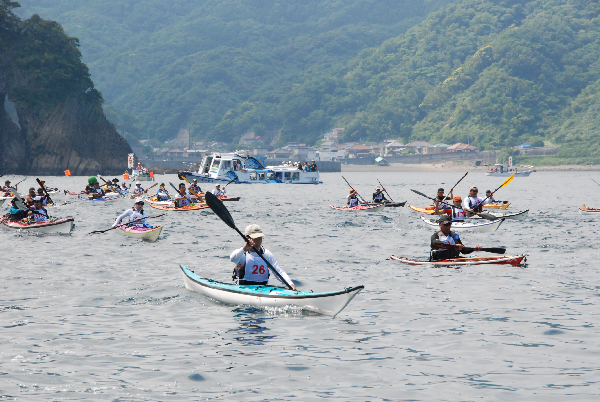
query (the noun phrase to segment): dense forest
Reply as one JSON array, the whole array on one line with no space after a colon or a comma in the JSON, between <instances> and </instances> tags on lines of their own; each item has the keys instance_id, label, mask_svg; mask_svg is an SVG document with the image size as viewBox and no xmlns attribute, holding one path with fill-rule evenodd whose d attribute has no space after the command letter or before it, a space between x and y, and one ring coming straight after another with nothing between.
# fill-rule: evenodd
<instances>
[{"instance_id":1,"label":"dense forest","mask_svg":"<svg viewBox=\"0 0 600 402\"><path fill-rule=\"evenodd\" d=\"M600 85L600 6L597 1L571 0L463 0L447 1L309 0L298 2L271 0L210 0L179 2L116 0L79 1L21 0L24 14L36 12L60 22L70 35L80 38L85 62L89 65L95 83L105 96L107 109L122 131L162 141L174 137L179 128L189 128L196 139L235 141L246 131L262 132L281 129L281 141L293 140L314 143L331 127L344 126L347 140L397 138L404 142L417 139L449 143L467 141L485 149L497 149L527 142L562 144L560 156L600 157L600 140L595 128L600 123L598 89Z\"/></svg>"}]
</instances>

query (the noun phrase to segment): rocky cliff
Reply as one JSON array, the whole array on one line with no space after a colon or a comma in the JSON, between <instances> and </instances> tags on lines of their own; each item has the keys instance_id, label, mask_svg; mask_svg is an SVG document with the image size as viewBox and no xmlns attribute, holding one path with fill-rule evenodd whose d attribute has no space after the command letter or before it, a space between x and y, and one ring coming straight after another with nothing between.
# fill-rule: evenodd
<instances>
[{"instance_id":1,"label":"rocky cliff","mask_svg":"<svg viewBox=\"0 0 600 402\"><path fill-rule=\"evenodd\" d=\"M116 131L114 125L107 121L102 109L102 96L94 88L86 66L81 63L77 39L66 36L58 23L43 20L37 14L23 22L13 15L6 0L0 1L0 37L0 100L4 102L0 110L0 151L1 173L49 175L62 175L64 170L69 169L73 175L117 174L125 171L127 154L131 152L129 145Z\"/></svg>"}]
</instances>

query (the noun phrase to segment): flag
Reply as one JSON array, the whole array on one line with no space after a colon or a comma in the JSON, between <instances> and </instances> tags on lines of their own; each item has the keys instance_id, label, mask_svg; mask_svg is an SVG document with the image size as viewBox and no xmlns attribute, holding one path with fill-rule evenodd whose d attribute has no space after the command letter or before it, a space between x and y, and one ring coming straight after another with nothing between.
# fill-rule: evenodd
<instances>
[{"instance_id":1,"label":"flag","mask_svg":"<svg viewBox=\"0 0 600 402\"><path fill-rule=\"evenodd\" d=\"M71 176L71 173L69 169L68 169L64 171L66 177L67 176Z\"/></svg>"}]
</instances>

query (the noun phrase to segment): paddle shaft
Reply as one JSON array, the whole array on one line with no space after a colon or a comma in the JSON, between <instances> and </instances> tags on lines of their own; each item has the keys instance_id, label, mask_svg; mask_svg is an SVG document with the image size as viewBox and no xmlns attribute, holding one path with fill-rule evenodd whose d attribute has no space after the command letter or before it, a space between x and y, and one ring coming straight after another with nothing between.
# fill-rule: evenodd
<instances>
[{"instance_id":1,"label":"paddle shaft","mask_svg":"<svg viewBox=\"0 0 600 402\"><path fill-rule=\"evenodd\" d=\"M385 188L377 178L378 183L379 183L383 190L388 196L393 203L394 201Z\"/></svg>"},{"instance_id":2,"label":"paddle shaft","mask_svg":"<svg viewBox=\"0 0 600 402\"><path fill-rule=\"evenodd\" d=\"M590 180L595 181L593 182L600 186L600 183L597 182L593 179Z\"/></svg>"},{"instance_id":3,"label":"paddle shaft","mask_svg":"<svg viewBox=\"0 0 600 402\"><path fill-rule=\"evenodd\" d=\"M154 184L147 189L143 191L145 192L143 193L147 193L149 190L159 184L157 183Z\"/></svg>"},{"instance_id":4,"label":"paddle shaft","mask_svg":"<svg viewBox=\"0 0 600 402\"><path fill-rule=\"evenodd\" d=\"M49 203L52 202L53 204L53 202L48 193L45 187L42 183L39 178L36 178L36 180L40 186L43 190L46 196Z\"/></svg>"},{"instance_id":5,"label":"paddle shaft","mask_svg":"<svg viewBox=\"0 0 600 402\"><path fill-rule=\"evenodd\" d=\"M484 205L483 203L488 199L497 191L501 188L511 182L514 177L515 175L514 173L504 182L496 189L491 193L491 195L486 197L480 204L480 205Z\"/></svg>"},{"instance_id":6,"label":"paddle shaft","mask_svg":"<svg viewBox=\"0 0 600 402\"><path fill-rule=\"evenodd\" d=\"M466 172L464 176L452 187L448 193L449 194L451 194L453 190L466 176L467 174L468 176L468 172Z\"/></svg>"},{"instance_id":7,"label":"paddle shaft","mask_svg":"<svg viewBox=\"0 0 600 402\"><path fill-rule=\"evenodd\" d=\"M140 221L140 219L136 219L138 220L131 221L127 223L118 225L105 230L97 231L93 231L87 234L103 233L115 229L119 227L129 226L136 223ZM143 219L147 219L159 217L165 215L164 213L156 215L152 216L149 216Z\"/></svg>"},{"instance_id":8,"label":"paddle shaft","mask_svg":"<svg viewBox=\"0 0 600 402\"><path fill-rule=\"evenodd\" d=\"M216 215L231 228L234 229L248 244L248 239L236 226L234 221L226 207L224 206L223 202L211 193L209 192L205 193L205 197L207 205L211 208ZM293 287L288 283L284 279L266 259L259 253L257 249L253 246L253 250L267 265L271 271L281 282L285 284L288 289L293 290Z\"/></svg>"},{"instance_id":9,"label":"paddle shaft","mask_svg":"<svg viewBox=\"0 0 600 402\"><path fill-rule=\"evenodd\" d=\"M422 196L431 200L436 201L436 199L434 198L432 198L428 196L423 193L413 189L411 189L411 191Z\"/></svg>"},{"instance_id":10,"label":"paddle shaft","mask_svg":"<svg viewBox=\"0 0 600 402\"><path fill-rule=\"evenodd\" d=\"M482 247L480 251L490 252L491 253L504 254L507 250L504 248L491 247L485 248ZM457 245L443 244L436 245L440 248L445 249L457 249ZM463 251L468 254L469 254L475 251L475 248L471 247L467 247L463 245L462 251Z\"/></svg>"},{"instance_id":11,"label":"paddle shaft","mask_svg":"<svg viewBox=\"0 0 600 402\"><path fill-rule=\"evenodd\" d=\"M343 175L342 177L346 182L352 190L354 190L359 198L364 202L368 204L368 202L366 202L364 198L361 196L360 195L349 183L345 178Z\"/></svg>"}]
</instances>

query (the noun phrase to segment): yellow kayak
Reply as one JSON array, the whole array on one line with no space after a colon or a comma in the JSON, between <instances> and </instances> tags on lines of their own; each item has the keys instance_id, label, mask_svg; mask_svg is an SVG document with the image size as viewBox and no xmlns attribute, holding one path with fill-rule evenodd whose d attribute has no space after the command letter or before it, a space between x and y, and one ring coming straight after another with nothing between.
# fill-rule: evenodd
<instances>
[{"instance_id":1,"label":"yellow kayak","mask_svg":"<svg viewBox=\"0 0 600 402\"><path fill-rule=\"evenodd\" d=\"M482 206L485 209L506 209L509 207L510 203L511 202L505 202L503 203L486 204Z\"/></svg>"}]
</instances>

